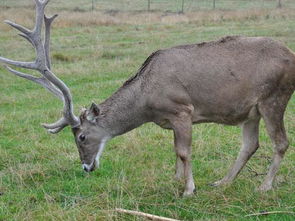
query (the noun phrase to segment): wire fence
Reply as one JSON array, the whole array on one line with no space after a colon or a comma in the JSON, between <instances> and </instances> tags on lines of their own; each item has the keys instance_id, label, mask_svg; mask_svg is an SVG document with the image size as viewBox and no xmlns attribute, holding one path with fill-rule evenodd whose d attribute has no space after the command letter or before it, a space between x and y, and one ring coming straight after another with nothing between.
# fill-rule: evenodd
<instances>
[{"instance_id":1,"label":"wire fence","mask_svg":"<svg viewBox=\"0 0 295 221\"><path fill-rule=\"evenodd\" d=\"M61 10L80 11L110 11L117 12L121 11L128 12L136 11L135 12L145 11L182 12L182 13L203 10L238 10L261 9L290 8L295 9L295 0L80 0L66 1L52 0L51 7ZM19 7L30 7L34 5L34 0L0 0L0 10L4 8Z\"/></svg>"},{"instance_id":2,"label":"wire fence","mask_svg":"<svg viewBox=\"0 0 295 221\"><path fill-rule=\"evenodd\" d=\"M295 8L295 0L124 0L126 1L118 0L109 1L109 2L102 0L92 0L93 4L93 8L99 10L110 10L131 11L161 11L182 12L186 12L204 10L235 10L256 9L263 8L261 9L284 8Z\"/></svg>"}]
</instances>

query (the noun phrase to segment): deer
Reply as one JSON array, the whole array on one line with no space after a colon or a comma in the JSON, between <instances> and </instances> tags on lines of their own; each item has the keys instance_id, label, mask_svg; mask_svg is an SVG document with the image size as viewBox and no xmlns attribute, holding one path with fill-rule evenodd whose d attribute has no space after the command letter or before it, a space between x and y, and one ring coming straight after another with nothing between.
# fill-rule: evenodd
<instances>
[{"instance_id":1,"label":"deer","mask_svg":"<svg viewBox=\"0 0 295 221\"><path fill-rule=\"evenodd\" d=\"M272 189L274 179L283 158L289 145L284 124L284 114L288 103L295 89L295 54L280 42L264 37L227 36L215 41L177 46L156 51L147 58L135 75L130 78L113 94L100 104L92 103L88 109L83 110L79 117L74 114L71 92L65 83L54 74L51 69L50 46L50 36L51 24L57 16L47 17L44 12L46 6L50 0L35 0L36 6L35 27L31 30L10 21L4 21L9 25L21 32L20 35L30 42L36 53L36 59L32 62L22 62L0 57L0 62L4 63L7 70L15 75L34 82L40 85L49 91L63 102L63 108L62 117L54 123L42 125L50 133L55 134L70 125L77 146L82 166L86 172L91 172L99 167L100 158L107 142L114 137L124 134L148 122L152 122L164 129L171 129L174 134L174 148L176 155L175 178L184 182L184 189L183 196L193 195L195 190L191 160L192 156L192 125L202 123L214 123L228 125L239 125L242 130L242 145L238 156L228 172L221 180L214 182L213 187L232 183L247 162L259 148L259 123L262 118L265 123L267 132L274 146L273 159L264 181L258 189L263 192ZM11 67L15 67L39 71L40 77L24 73ZM45 25L44 36L42 29Z\"/></svg>"}]
</instances>

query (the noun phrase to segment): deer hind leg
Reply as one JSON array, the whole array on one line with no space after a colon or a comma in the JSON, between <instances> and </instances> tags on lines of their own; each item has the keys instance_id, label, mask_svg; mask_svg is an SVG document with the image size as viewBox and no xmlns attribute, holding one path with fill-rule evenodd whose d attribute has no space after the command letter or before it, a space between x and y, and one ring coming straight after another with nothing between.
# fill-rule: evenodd
<instances>
[{"instance_id":1,"label":"deer hind leg","mask_svg":"<svg viewBox=\"0 0 295 221\"><path fill-rule=\"evenodd\" d=\"M190 114L186 113L180 113L176 118L171 121L174 133L174 143L177 160L176 163L176 176L184 176L185 180L185 188L183 196L187 196L192 195L195 189L195 186L193 178L191 162L191 151L192 129L192 125L191 118Z\"/></svg>"},{"instance_id":2,"label":"deer hind leg","mask_svg":"<svg viewBox=\"0 0 295 221\"><path fill-rule=\"evenodd\" d=\"M255 153L259 146L259 125L260 117L258 116L257 118L246 121L242 126L242 135L243 143L239 154L234 164L231 168L226 176L222 179L212 184L213 186L217 186L227 184L233 181L254 153Z\"/></svg>"},{"instance_id":3,"label":"deer hind leg","mask_svg":"<svg viewBox=\"0 0 295 221\"><path fill-rule=\"evenodd\" d=\"M175 173L175 179L177 180L181 180L184 176L184 165L180 157L177 154L176 158Z\"/></svg>"},{"instance_id":4,"label":"deer hind leg","mask_svg":"<svg viewBox=\"0 0 295 221\"><path fill-rule=\"evenodd\" d=\"M265 123L267 131L271 139L274 146L274 150L273 159L268 172L264 181L258 190L263 191L269 191L272 187L273 181L278 170L280 164L289 145L284 125L283 119L284 113L289 97L287 96L280 97L274 97L265 102L260 105L260 111Z\"/></svg>"}]
</instances>

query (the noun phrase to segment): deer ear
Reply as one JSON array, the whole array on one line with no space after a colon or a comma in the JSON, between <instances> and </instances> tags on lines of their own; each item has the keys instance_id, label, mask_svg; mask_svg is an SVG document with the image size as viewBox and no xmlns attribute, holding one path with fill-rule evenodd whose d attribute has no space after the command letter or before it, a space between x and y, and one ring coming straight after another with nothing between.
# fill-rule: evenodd
<instances>
[{"instance_id":1,"label":"deer ear","mask_svg":"<svg viewBox=\"0 0 295 221\"><path fill-rule=\"evenodd\" d=\"M92 103L92 104L88 112L87 116L87 120L91 121L95 121L95 118L99 116L100 112L99 108L98 107L95 103Z\"/></svg>"},{"instance_id":2,"label":"deer ear","mask_svg":"<svg viewBox=\"0 0 295 221\"><path fill-rule=\"evenodd\" d=\"M92 103L91 108L90 106L89 112L92 113L95 117L99 115L100 114L100 110L96 104L94 103Z\"/></svg>"}]
</instances>

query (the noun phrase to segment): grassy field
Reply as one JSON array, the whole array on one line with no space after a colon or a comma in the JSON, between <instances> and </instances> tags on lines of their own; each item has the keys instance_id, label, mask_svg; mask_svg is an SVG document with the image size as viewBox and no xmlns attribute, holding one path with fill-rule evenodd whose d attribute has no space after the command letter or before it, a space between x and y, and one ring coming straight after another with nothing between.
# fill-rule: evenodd
<instances>
[{"instance_id":1,"label":"grassy field","mask_svg":"<svg viewBox=\"0 0 295 221\"><path fill-rule=\"evenodd\" d=\"M295 99L294 94L289 104L285 118L290 143L290 147L282 164L275 183L275 189L267 193L260 193L255 191L264 178L264 174L271 160L272 146L262 122L260 138L261 147L231 186L212 188L208 184L223 177L236 157L240 147L240 128L211 124L202 124L194 126L193 137L193 169L197 190L195 196L190 198L181 198L183 184L173 180L175 156L173 150L173 132L164 130L152 124L147 124L109 142L101 159L101 168L89 175L82 172L77 150L69 127L57 135L50 135L39 125L44 122L52 122L60 117L62 106L57 99L36 84L14 77L0 66L0 220L144 220L141 218L115 213L114 208L125 208L183 220L293 220L295 216L291 214L279 214L245 217L246 215L263 211L282 211L295 212ZM226 35L269 36L282 41L295 51L295 11L290 9L281 10L254 10L237 13L233 12L216 11L191 14L165 16L159 13L140 14L124 13L113 16L100 13L63 11L59 9L60 17L53 28L52 43L53 70L71 89L74 99L76 114L83 106L89 106L92 101L99 103L108 97L130 76L135 73L148 55L158 49L183 44L213 40ZM14 31L0 24L0 55L21 60L34 60L33 49L22 39L17 37ZM31 8L0 8L0 21L6 17L31 27L33 12ZM49 4L49 11L53 11Z\"/></svg>"}]
</instances>

